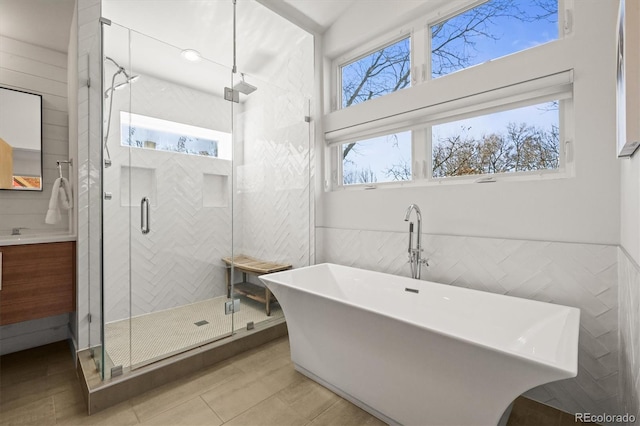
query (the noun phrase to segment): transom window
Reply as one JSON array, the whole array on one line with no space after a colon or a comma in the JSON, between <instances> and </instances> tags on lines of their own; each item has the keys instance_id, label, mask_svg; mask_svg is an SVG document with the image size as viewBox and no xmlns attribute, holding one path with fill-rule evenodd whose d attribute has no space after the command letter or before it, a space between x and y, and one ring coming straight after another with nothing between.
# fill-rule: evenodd
<instances>
[{"instance_id":1,"label":"transom window","mask_svg":"<svg viewBox=\"0 0 640 426\"><path fill-rule=\"evenodd\" d=\"M560 110L565 101L553 100L485 114L481 113L461 120L455 120L419 128L341 144L339 151L343 186L400 181L444 179L461 176L507 174L522 172L548 173L558 171L563 165L563 155L560 142ZM421 175L413 172L412 167L414 163L425 164L425 172Z\"/></svg>"},{"instance_id":2,"label":"transom window","mask_svg":"<svg viewBox=\"0 0 640 426\"><path fill-rule=\"evenodd\" d=\"M348 185L411 180L411 131L405 131L350 143L342 144L341 154L342 160L342 179L343 185Z\"/></svg>"},{"instance_id":3,"label":"transom window","mask_svg":"<svg viewBox=\"0 0 640 426\"><path fill-rule=\"evenodd\" d=\"M431 77L435 78L475 65L551 41L558 39L558 0L490 0L441 22L435 24L430 27L431 50Z\"/></svg>"},{"instance_id":4,"label":"transom window","mask_svg":"<svg viewBox=\"0 0 640 426\"><path fill-rule=\"evenodd\" d=\"M231 160L231 134L219 131L156 118L127 112L121 110L120 114L121 132L121 145L125 146L181 153L185 154L221 158Z\"/></svg>"},{"instance_id":5,"label":"transom window","mask_svg":"<svg viewBox=\"0 0 640 426\"><path fill-rule=\"evenodd\" d=\"M544 103L432 126L432 177L437 178L456 176L537 171L558 169L560 158L558 101Z\"/></svg>"},{"instance_id":6,"label":"transom window","mask_svg":"<svg viewBox=\"0 0 640 426\"><path fill-rule=\"evenodd\" d=\"M411 80L410 69L411 45L409 36L384 47L340 67L342 102L342 108L366 101L410 86Z\"/></svg>"},{"instance_id":7,"label":"transom window","mask_svg":"<svg viewBox=\"0 0 640 426\"><path fill-rule=\"evenodd\" d=\"M453 12L456 2L445 3L442 15L416 19L398 30L404 37L378 47L372 44L363 47L360 53L334 60L340 98L337 111L330 112L325 123L325 139L331 147L328 187L386 184L394 182L464 182L464 176L472 177L471 182L495 181L498 176L527 175L540 177L567 176L573 172L573 155L564 151L571 149L573 97L573 71L561 65L555 68L539 62L540 52L528 49L560 38L558 0L489 0L482 2L465 2L475 6ZM555 56L561 47L559 43L549 49ZM407 88L391 98L383 96ZM366 103L355 110L348 107L362 103ZM510 59L492 61L510 54ZM455 72L457 76L445 77Z\"/></svg>"}]
</instances>

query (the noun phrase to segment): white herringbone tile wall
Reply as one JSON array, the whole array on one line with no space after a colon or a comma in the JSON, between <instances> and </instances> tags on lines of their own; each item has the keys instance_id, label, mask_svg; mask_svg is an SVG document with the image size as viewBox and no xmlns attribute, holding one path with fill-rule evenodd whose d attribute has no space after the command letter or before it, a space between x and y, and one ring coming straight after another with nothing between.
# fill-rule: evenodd
<instances>
[{"instance_id":1,"label":"white herringbone tile wall","mask_svg":"<svg viewBox=\"0 0 640 426\"><path fill-rule=\"evenodd\" d=\"M129 90L113 91L114 101L109 139L112 166L104 170L104 190L112 194L112 199L104 202L104 290L105 323L226 295L225 268L221 258L231 254L231 178L226 178L227 191L215 191L221 200L211 200L212 188L207 188L205 175L231 176L231 161L214 158L138 148L122 147L120 141L120 111L129 109ZM144 75L131 88L131 108L134 113L222 131L231 131L231 103L211 95ZM143 236L140 229L140 204L142 196L149 196L151 203L150 219L152 232ZM108 67L106 75L116 70ZM208 191L210 196L204 201Z\"/></svg>"},{"instance_id":2,"label":"white herringbone tile wall","mask_svg":"<svg viewBox=\"0 0 640 426\"><path fill-rule=\"evenodd\" d=\"M635 415L637 420L640 416L640 267L633 261L625 250L619 249L618 253L619 269L619 313L620 335L620 378L621 412Z\"/></svg>"},{"instance_id":3,"label":"white herringbone tile wall","mask_svg":"<svg viewBox=\"0 0 640 426\"><path fill-rule=\"evenodd\" d=\"M308 108L308 100L298 93L284 91L280 88L269 84L264 84L246 100L244 113L235 116L239 125L243 130L244 161L237 169L239 199L243 208L239 211L242 225L241 238L236 240L235 252L281 263L289 263L296 267L307 266L313 258L312 226L310 213L312 209L311 196L310 156L313 149L310 137L309 123L305 122ZM294 55L289 61L291 67L303 59L303 55ZM291 72L293 80L301 79L297 72ZM294 81L291 86L296 86Z\"/></svg>"},{"instance_id":4,"label":"white herringbone tile wall","mask_svg":"<svg viewBox=\"0 0 640 426\"><path fill-rule=\"evenodd\" d=\"M423 235L425 255L429 260L429 267L423 268L423 279L448 284L496 293L577 307L581 309L578 377L553 383L530 390L527 396L570 413L586 412L595 413L619 413L618 398L618 301L617 286L618 264L616 246L437 235ZM407 233L323 228L316 228L317 263L329 262L406 276L410 274L407 259Z\"/></svg>"},{"instance_id":5,"label":"white herringbone tile wall","mask_svg":"<svg viewBox=\"0 0 640 426\"><path fill-rule=\"evenodd\" d=\"M129 109L128 90L115 91L109 143L113 166L104 170L104 189L112 194L112 199L104 203L104 239L105 321L109 322L196 302L226 294L225 269L220 259L231 254L232 238L232 207L234 254L241 253L276 262L290 263L297 267L309 265L313 255L310 184L310 155L312 148L307 121L308 99L298 93L288 92L269 83L258 83L258 89L242 104L233 104L217 97L144 75L131 89L131 110L135 113L223 131L231 131L231 118L233 114L235 177L230 161L175 153L120 146L120 111ZM204 202L206 175L227 176L228 194L234 194L233 201ZM140 199L144 194L151 198L151 231L147 236L140 233ZM309 54L301 54L290 57L286 65L297 70ZM300 87L301 76L292 72L291 88ZM108 67L107 75L117 70ZM129 189L129 179L136 188Z\"/></svg>"}]
</instances>

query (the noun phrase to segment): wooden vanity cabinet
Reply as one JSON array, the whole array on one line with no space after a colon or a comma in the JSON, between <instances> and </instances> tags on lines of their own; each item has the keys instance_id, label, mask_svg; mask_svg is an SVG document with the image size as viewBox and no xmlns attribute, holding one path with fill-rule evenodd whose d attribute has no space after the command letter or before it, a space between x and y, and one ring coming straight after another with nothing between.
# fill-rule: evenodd
<instances>
[{"instance_id":1,"label":"wooden vanity cabinet","mask_svg":"<svg viewBox=\"0 0 640 426\"><path fill-rule=\"evenodd\" d=\"M1 246L2 260L0 300L0 325L11 324L28 320L38 319L75 311L75 241L36 244Z\"/></svg>"}]
</instances>

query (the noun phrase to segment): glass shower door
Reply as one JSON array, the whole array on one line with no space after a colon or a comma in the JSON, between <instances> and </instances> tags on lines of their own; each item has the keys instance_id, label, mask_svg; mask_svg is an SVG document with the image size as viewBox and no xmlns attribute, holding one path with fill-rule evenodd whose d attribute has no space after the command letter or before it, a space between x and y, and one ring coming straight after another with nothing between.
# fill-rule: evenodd
<instances>
[{"instance_id":1,"label":"glass shower door","mask_svg":"<svg viewBox=\"0 0 640 426\"><path fill-rule=\"evenodd\" d=\"M221 258L229 255L231 250L231 172L231 104L222 98L222 89L231 80L231 70L209 61L186 62L181 55L181 50L139 33L112 24L112 30L126 32L126 38L107 45L114 52L104 52L124 69L117 78L116 85L124 83L121 90L114 91L109 142L111 165L105 169L105 184L112 188L111 201L105 201L105 268L110 257L114 270L105 271L105 293L116 292L104 298L111 305L106 307L105 346L116 368L120 365L133 369L189 349L230 335L232 331L232 315L224 315L227 296L225 277L226 270ZM109 309L119 312L118 319L109 320ZM118 348L119 341L126 341L125 348Z\"/></svg>"}]
</instances>

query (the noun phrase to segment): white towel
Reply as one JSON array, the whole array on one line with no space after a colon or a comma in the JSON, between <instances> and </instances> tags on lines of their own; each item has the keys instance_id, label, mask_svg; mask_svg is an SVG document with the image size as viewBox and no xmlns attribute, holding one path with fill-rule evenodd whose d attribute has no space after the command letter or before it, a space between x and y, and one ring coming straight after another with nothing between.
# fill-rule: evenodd
<instances>
[{"instance_id":1,"label":"white towel","mask_svg":"<svg viewBox=\"0 0 640 426\"><path fill-rule=\"evenodd\" d=\"M73 201L71 187L69 181L63 177L61 183L59 190L59 196L62 209L68 210L73 207Z\"/></svg>"},{"instance_id":2,"label":"white towel","mask_svg":"<svg viewBox=\"0 0 640 426\"><path fill-rule=\"evenodd\" d=\"M45 221L46 224L57 224L61 219L60 210L58 204L59 199L61 207L68 210L72 207L71 186L66 178L57 178L53 185L49 206L46 216Z\"/></svg>"}]
</instances>

